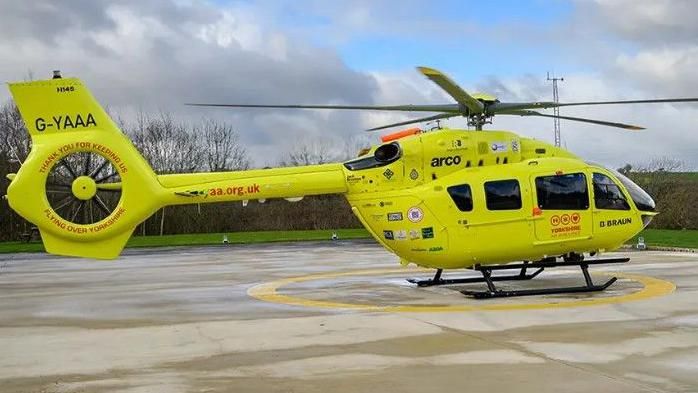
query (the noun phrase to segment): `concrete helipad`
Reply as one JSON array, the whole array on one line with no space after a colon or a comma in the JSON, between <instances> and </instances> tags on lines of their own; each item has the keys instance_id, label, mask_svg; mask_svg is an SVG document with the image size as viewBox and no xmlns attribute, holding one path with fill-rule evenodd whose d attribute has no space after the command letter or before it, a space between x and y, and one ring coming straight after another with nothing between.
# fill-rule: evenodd
<instances>
[{"instance_id":1,"label":"concrete helipad","mask_svg":"<svg viewBox=\"0 0 698 393\"><path fill-rule=\"evenodd\" d=\"M429 276L431 272L399 267L396 258L371 242L330 242L127 251L119 261L101 262L27 254L0 256L0 392L431 392L435 391L542 392L698 392L698 254L661 252L629 252L631 263L590 269L599 282L615 272L620 280L604 293L548 296L478 301L467 298L456 291L466 286L417 288L404 282L404 277ZM572 268L544 273L524 286L568 285L582 281L579 269Z\"/></svg>"}]
</instances>

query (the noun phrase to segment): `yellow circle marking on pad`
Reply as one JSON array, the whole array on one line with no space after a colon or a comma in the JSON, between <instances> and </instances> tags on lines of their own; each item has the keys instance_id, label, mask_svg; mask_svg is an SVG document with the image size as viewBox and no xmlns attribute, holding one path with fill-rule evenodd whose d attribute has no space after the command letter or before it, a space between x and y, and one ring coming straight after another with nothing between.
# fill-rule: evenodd
<instances>
[{"instance_id":1,"label":"yellow circle marking on pad","mask_svg":"<svg viewBox=\"0 0 698 393\"><path fill-rule=\"evenodd\" d=\"M531 303L500 303L494 304L480 300L475 304L439 305L378 305L354 303L347 303L317 300L281 294L277 291L282 287L297 283L352 276L389 274L394 273L405 273L406 269L373 269L355 271L322 273L282 279L257 285L250 288L247 292L250 296L263 301L282 304L316 308L361 310L366 311L401 312L444 312L527 310L559 308L565 308L612 304L643 300L672 293L677 288L674 284L668 281L642 275L632 274L610 273L605 274L634 281L643 285L642 289L631 293L617 296L601 297L563 301ZM419 272L428 270L417 270Z\"/></svg>"}]
</instances>

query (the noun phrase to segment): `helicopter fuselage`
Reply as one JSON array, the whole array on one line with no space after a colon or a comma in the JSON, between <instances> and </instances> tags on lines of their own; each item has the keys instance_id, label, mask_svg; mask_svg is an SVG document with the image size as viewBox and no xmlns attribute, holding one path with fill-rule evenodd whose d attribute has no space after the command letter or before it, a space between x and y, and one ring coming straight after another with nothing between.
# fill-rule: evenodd
<instances>
[{"instance_id":1,"label":"helicopter fuselage","mask_svg":"<svg viewBox=\"0 0 698 393\"><path fill-rule=\"evenodd\" d=\"M408 134L371 148L355 159L343 163L211 173L157 174L77 78L11 83L10 89L32 139L32 150L17 174L10 174L7 201L16 212L39 228L46 250L54 254L107 259L117 257L138 224L164 206L258 200L281 198L294 202L307 195L344 194L355 214L378 242L400 257L402 263L415 263L422 266L451 269L471 266L615 249L640 231L655 213L653 200L635 184L620 174L586 162L565 150L506 131L475 132L446 129ZM62 126L47 127L49 118ZM71 128L61 119L72 118ZM112 195L106 202L99 195Z\"/></svg>"},{"instance_id":2,"label":"helicopter fuselage","mask_svg":"<svg viewBox=\"0 0 698 393\"><path fill-rule=\"evenodd\" d=\"M589 164L565 150L505 131L469 132L461 130L437 130L403 138L391 143L393 147L377 146L363 156L345 164L347 188L346 196L355 214L378 242L401 258L403 264L412 262L425 267L450 269L467 267L477 264L502 263L521 260L535 260L572 253L597 252L615 249L642 230L655 213L648 207L644 212L638 209L630 193L614 173L597 165Z\"/></svg>"}]
</instances>

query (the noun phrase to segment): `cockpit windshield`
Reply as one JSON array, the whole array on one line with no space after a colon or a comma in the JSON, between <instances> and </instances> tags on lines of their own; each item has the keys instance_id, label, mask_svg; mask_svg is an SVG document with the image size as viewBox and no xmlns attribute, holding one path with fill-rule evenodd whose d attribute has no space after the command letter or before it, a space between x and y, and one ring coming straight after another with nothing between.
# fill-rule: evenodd
<instances>
[{"instance_id":1,"label":"cockpit windshield","mask_svg":"<svg viewBox=\"0 0 698 393\"><path fill-rule=\"evenodd\" d=\"M628 191L638 210L643 211L655 211L656 204L649 194L627 177L619 172L612 169L605 168L618 178Z\"/></svg>"}]
</instances>

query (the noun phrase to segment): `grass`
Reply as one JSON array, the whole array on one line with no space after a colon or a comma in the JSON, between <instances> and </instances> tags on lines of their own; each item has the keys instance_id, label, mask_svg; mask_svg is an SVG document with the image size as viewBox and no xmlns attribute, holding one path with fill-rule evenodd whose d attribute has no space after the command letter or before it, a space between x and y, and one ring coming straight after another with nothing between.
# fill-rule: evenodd
<instances>
[{"instance_id":1,"label":"grass","mask_svg":"<svg viewBox=\"0 0 698 393\"><path fill-rule=\"evenodd\" d=\"M693 248L698 249L698 230L679 230L657 229L647 229L627 243L633 244L637 244L637 237L644 237L645 242L649 247L654 246L689 248Z\"/></svg>"},{"instance_id":2,"label":"grass","mask_svg":"<svg viewBox=\"0 0 698 393\"><path fill-rule=\"evenodd\" d=\"M276 231L254 232L240 232L227 234L229 243L236 244L260 243L290 241L328 240L332 234L332 230L306 230L302 231ZM128 242L127 247L152 247L175 246L210 245L221 244L224 233L219 233L205 234L169 235L161 236L134 236ZM646 243L649 247L658 246L688 248L698 248L698 230L682 230L648 229L637 235L644 237ZM37 252L44 251L43 244L39 242L25 243L19 242L0 243L0 253L31 252ZM371 237L365 229L341 229L336 231L340 239L361 239ZM637 244L637 236L628 243Z\"/></svg>"},{"instance_id":3,"label":"grass","mask_svg":"<svg viewBox=\"0 0 698 393\"><path fill-rule=\"evenodd\" d=\"M229 243L234 244L263 243L272 242L330 240L333 230L301 230L297 231L279 231L247 232L227 233ZM224 233L209 233L207 234L194 234L151 236L135 236L130 239L126 247L153 247L176 246L209 245L222 244ZM39 242L26 243L22 242L6 242L0 244L0 253L31 252L37 252L44 251L43 243ZM370 236L365 229L338 229L337 232L339 239L356 239L369 238Z\"/></svg>"}]
</instances>

